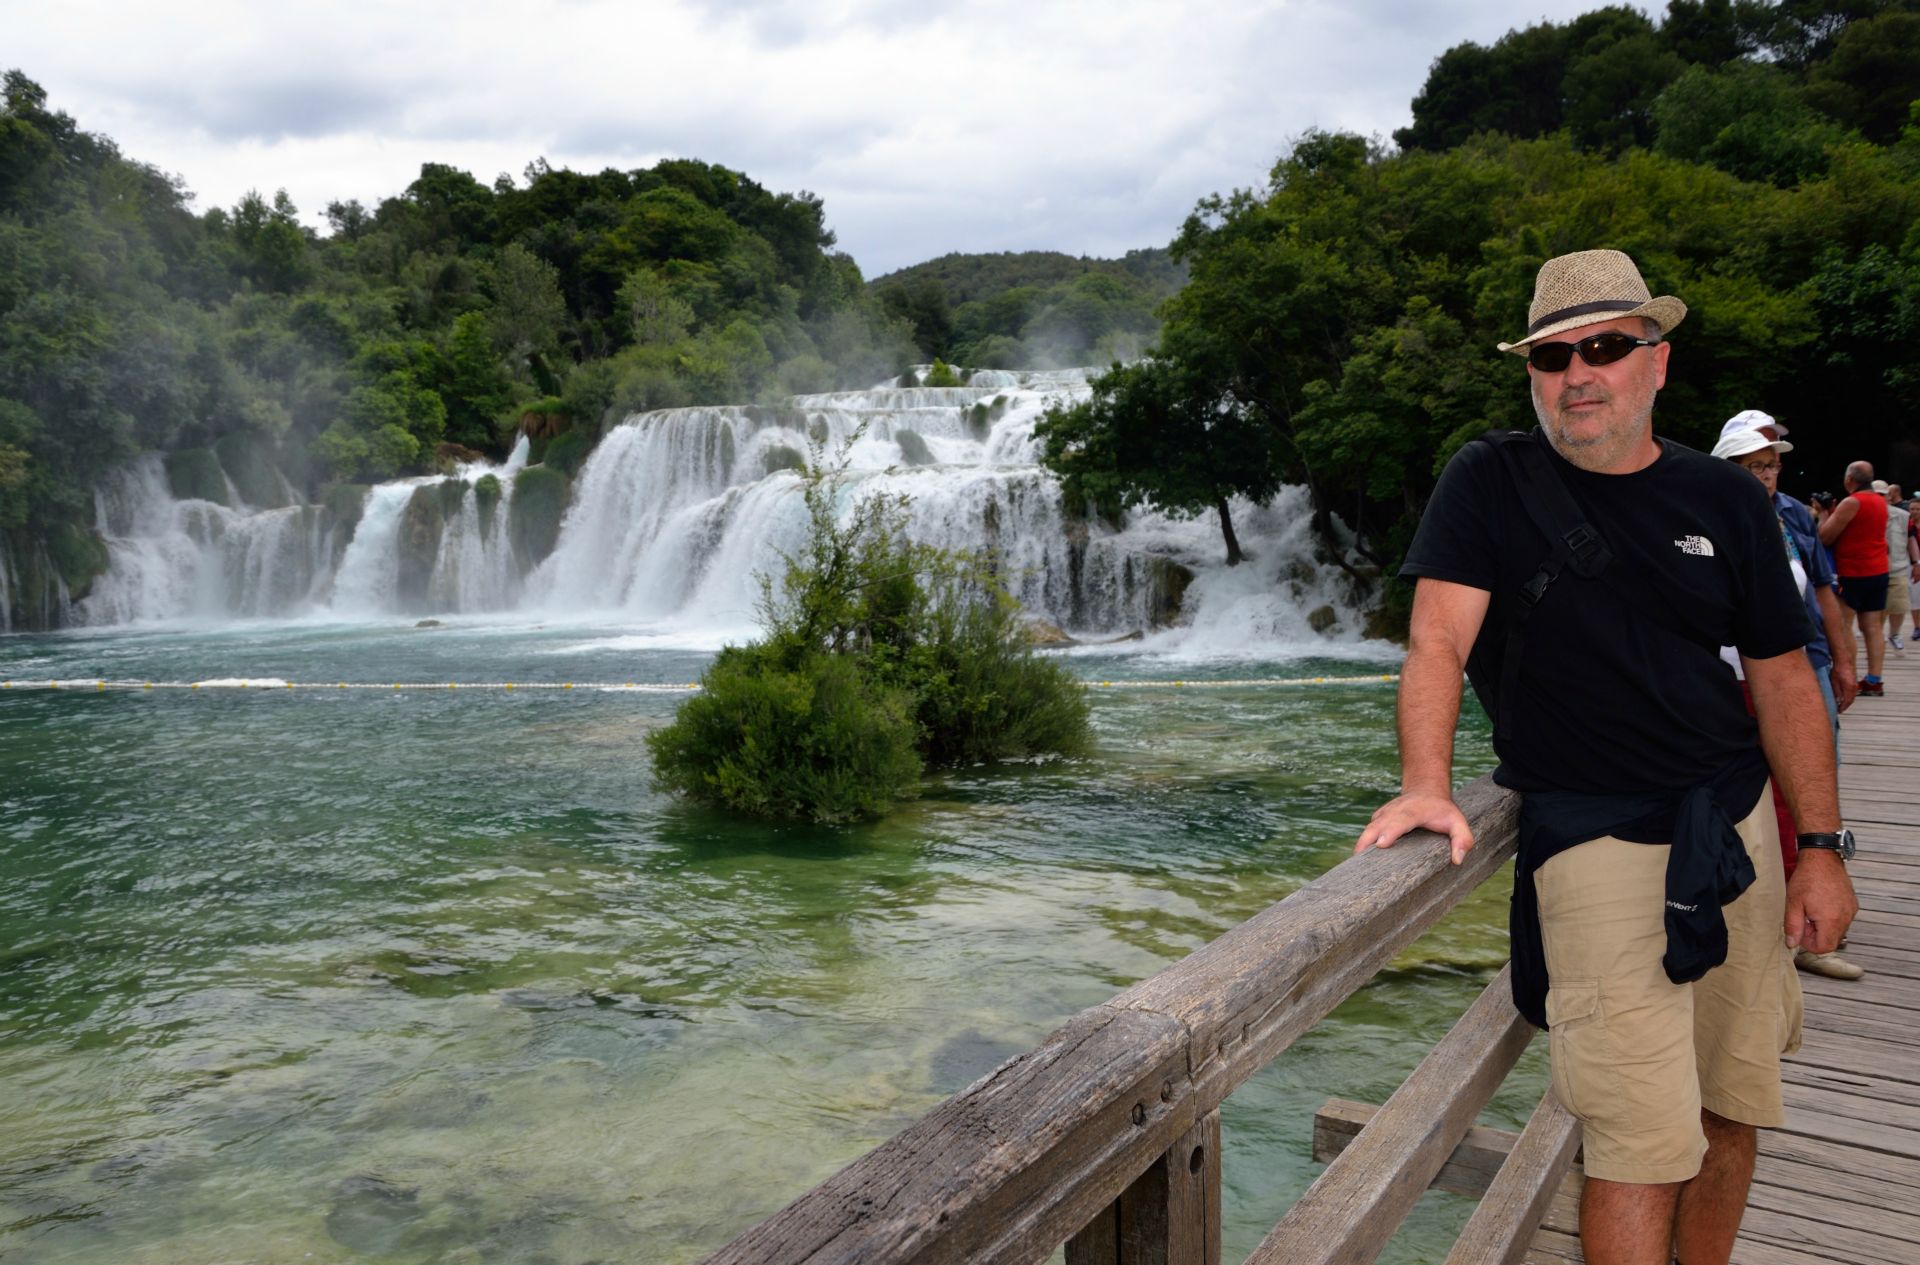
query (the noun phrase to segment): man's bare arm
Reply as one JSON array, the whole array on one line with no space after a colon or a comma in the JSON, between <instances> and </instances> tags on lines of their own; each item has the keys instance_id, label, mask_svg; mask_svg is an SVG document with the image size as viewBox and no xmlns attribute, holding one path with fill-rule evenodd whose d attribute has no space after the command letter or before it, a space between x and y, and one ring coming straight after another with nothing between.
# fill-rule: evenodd
<instances>
[{"instance_id":1,"label":"man's bare arm","mask_svg":"<svg viewBox=\"0 0 1920 1265\"><path fill-rule=\"evenodd\" d=\"M1845 711L1857 696L1858 682L1852 654L1841 655L1840 648L1852 646L1852 635L1846 624L1840 602L1830 586L1816 586L1816 598L1821 614L1831 658L1830 674L1837 710Z\"/></svg>"},{"instance_id":2,"label":"man's bare arm","mask_svg":"<svg viewBox=\"0 0 1920 1265\"><path fill-rule=\"evenodd\" d=\"M1398 728L1402 767L1402 794L1378 809L1356 842L1355 853L1374 847L1386 848L1412 829L1428 829L1449 836L1453 863L1460 864L1473 844L1472 831L1451 796L1453 742L1460 704L1464 667L1487 611L1491 595L1485 590L1424 577L1416 582L1407 658L1402 670L1398 708Z\"/></svg>"},{"instance_id":3,"label":"man's bare arm","mask_svg":"<svg viewBox=\"0 0 1920 1265\"><path fill-rule=\"evenodd\" d=\"M1742 659L1769 766L1786 797L1799 831L1832 832L1841 829L1834 750L1823 703L1804 652L1796 650L1769 659ZM1833 852L1803 851L1787 888L1784 931L1788 944L1824 953L1834 950L1857 911L1857 901L1843 863Z\"/></svg>"},{"instance_id":4,"label":"man's bare arm","mask_svg":"<svg viewBox=\"0 0 1920 1265\"><path fill-rule=\"evenodd\" d=\"M1841 501L1828 513L1818 527L1817 533L1820 543L1831 546L1839 537L1858 512L1859 503L1850 496Z\"/></svg>"}]
</instances>

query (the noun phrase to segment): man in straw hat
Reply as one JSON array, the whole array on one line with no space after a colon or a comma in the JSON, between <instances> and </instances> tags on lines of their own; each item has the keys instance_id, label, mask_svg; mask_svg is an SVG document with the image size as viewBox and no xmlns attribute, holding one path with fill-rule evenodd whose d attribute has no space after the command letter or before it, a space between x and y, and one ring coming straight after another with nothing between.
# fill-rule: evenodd
<instances>
[{"instance_id":1,"label":"man in straw hat","mask_svg":"<svg viewBox=\"0 0 1920 1265\"><path fill-rule=\"evenodd\" d=\"M1451 758L1464 670L1495 723L1496 781L1523 793L1513 917L1515 1003L1549 1030L1554 1093L1584 1125L1583 1250L1594 1265L1727 1262L1744 1208L1759 1127L1782 1123L1779 1054L1798 1045L1800 1007L1791 949L1833 950L1857 908L1843 862L1853 841L1840 823L1832 746L1823 701L1804 652L1813 632L1788 568L1776 519L1752 476L1652 434L1652 410L1672 353L1665 337L1687 314L1679 298L1651 295L1632 260L1618 251L1585 251L1548 260L1539 271L1525 335L1499 348L1525 357L1539 429L1467 444L1444 470L1401 573L1417 580L1399 708L1403 793L1377 811L1355 848L1385 847L1415 828L1447 835L1457 864L1474 839L1451 795ZM1800 826L1800 865L1786 882L1767 787L1771 765ZM1757 724L1717 649L1736 646L1754 698Z\"/></svg>"}]
</instances>

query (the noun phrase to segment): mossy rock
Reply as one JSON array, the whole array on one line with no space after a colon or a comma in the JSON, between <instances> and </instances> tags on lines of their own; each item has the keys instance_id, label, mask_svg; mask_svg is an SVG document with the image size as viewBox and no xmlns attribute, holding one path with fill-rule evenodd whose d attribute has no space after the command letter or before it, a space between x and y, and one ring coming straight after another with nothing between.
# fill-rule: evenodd
<instances>
[{"instance_id":1,"label":"mossy rock","mask_svg":"<svg viewBox=\"0 0 1920 1265\"><path fill-rule=\"evenodd\" d=\"M913 430L903 429L894 432L893 438L900 450L903 460L910 466L923 466L935 464L936 459L923 436Z\"/></svg>"},{"instance_id":2,"label":"mossy rock","mask_svg":"<svg viewBox=\"0 0 1920 1265\"><path fill-rule=\"evenodd\" d=\"M565 474L548 466L529 466L516 474L509 516L509 535L515 555L523 570L529 570L549 555L557 542L561 524L569 500L570 482Z\"/></svg>"},{"instance_id":3,"label":"mossy rock","mask_svg":"<svg viewBox=\"0 0 1920 1265\"><path fill-rule=\"evenodd\" d=\"M902 389L911 389L919 386L919 380L914 370L910 369L902 373L896 381L895 385Z\"/></svg>"},{"instance_id":4,"label":"mossy rock","mask_svg":"<svg viewBox=\"0 0 1920 1265\"><path fill-rule=\"evenodd\" d=\"M806 461L805 455L790 446L784 445L771 445L765 451L763 457L766 473L770 475L783 471L804 469Z\"/></svg>"},{"instance_id":5,"label":"mossy rock","mask_svg":"<svg viewBox=\"0 0 1920 1265\"><path fill-rule=\"evenodd\" d=\"M966 413L969 432L975 439L984 442L990 433L993 418L988 405L984 402L977 402Z\"/></svg>"},{"instance_id":6,"label":"mossy rock","mask_svg":"<svg viewBox=\"0 0 1920 1265\"><path fill-rule=\"evenodd\" d=\"M1155 557L1151 560L1149 575L1149 617L1153 627L1162 627L1178 622L1183 610L1184 596L1194 579L1194 572L1185 566L1166 558Z\"/></svg>"},{"instance_id":7,"label":"mossy rock","mask_svg":"<svg viewBox=\"0 0 1920 1265\"><path fill-rule=\"evenodd\" d=\"M567 430L554 438L546 448L543 459L544 464L554 467L571 479L576 476L591 454L593 446L592 441L582 429L576 427Z\"/></svg>"},{"instance_id":8,"label":"mossy rock","mask_svg":"<svg viewBox=\"0 0 1920 1265\"><path fill-rule=\"evenodd\" d=\"M425 607L445 528L447 498L443 483L424 485L415 489L402 513L397 540L397 577L396 596L403 610ZM462 483L459 489L464 496L465 487Z\"/></svg>"},{"instance_id":9,"label":"mossy rock","mask_svg":"<svg viewBox=\"0 0 1920 1265\"><path fill-rule=\"evenodd\" d=\"M1315 633L1324 634L1338 626L1338 616L1331 604L1324 604L1309 612L1306 622Z\"/></svg>"},{"instance_id":10,"label":"mossy rock","mask_svg":"<svg viewBox=\"0 0 1920 1265\"><path fill-rule=\"evenodd\" d=\"M487 474L474 481L473 488L482 539L490 539L494 527L497 509L503 494L503 487L496 475Z\"/></svg>"},{"instance_id":11,"label":"mossy rock","mask_svg":"<svg viewBox=\"0 0 1920 1265\"><path fill-rule=\"evenodd\" d=\"M370 488L367 484L337 483L328 486L322 493L322 505L336 526L347 529L349 533L357 526L363 515Z\"/></svg>"},{"instance_id":12,"label":"mossy rock","mask_svg":"<svg viewBox=\"0 0 1920 1265\"><path fill-rule=\"evenodd\" d=\"M224 506L232 506L226 480L219 459L211 448L183 449L165 455L164 462L171 491L176 500L203 500Z\"/></svg>"},{"instance_id":13,"label":"mossy rock","mask_svg":"<svg viewBox=\"0 0 1920 1265\"><path fill-rule=\"evenodd\" d=\"M92 529L70 522L58 524L46 541L48 557L65 585L70 599L77 602L87 596L95 580L107 570L110 560L108 548L103 539Z\"/></svg>"},{"instance_id":14,"label":"mossy rock","mask_svg":"<svg viewBox=\"0 0 1920 1265\"><path fill-rule=\"evenodd\" d=\"M464 480L449 479L432 486L438 495L443 516L448 519L456 517L462 510L470 485Z\"/></svg>"},{"instance_id":15,"label":"mossy rock","mask_svg":"<svg viewBox=\"0 0 1920 1265\"><path fill-rule=\"evenodd\" d=\"M276 468L262 440L252 434L236 433L221 437L214 445L214 451L225 473L245 504L262 509L280 509L292 504L285 481Z\"/></svg>"}]
</instances>

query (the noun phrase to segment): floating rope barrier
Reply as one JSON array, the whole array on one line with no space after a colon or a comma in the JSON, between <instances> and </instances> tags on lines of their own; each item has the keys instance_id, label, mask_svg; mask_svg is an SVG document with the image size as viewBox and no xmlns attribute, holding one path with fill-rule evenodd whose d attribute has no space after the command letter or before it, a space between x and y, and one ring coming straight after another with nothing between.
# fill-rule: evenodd
<instances>
[{"instance_id":1,"label":"floating rope barrier","mask_svg":"<svg viewBox=\"0 0 1920 1265\"><path fill-rule=\"evenodd\" d=\"M699 683L526 682L294 682L276 678L216 679L191 682L56 678L0 681L0 690L102 692L185 691L252 691L262 693L349 691L400 692L498 691L505 692L550 691L681 693L700 690ZM1227 679L1087 680L1079 682L1088 689L1183 689L1248 688L1370 684L1399 681L1398 673L1373 675Z\"/></svg>"}]
</instances>

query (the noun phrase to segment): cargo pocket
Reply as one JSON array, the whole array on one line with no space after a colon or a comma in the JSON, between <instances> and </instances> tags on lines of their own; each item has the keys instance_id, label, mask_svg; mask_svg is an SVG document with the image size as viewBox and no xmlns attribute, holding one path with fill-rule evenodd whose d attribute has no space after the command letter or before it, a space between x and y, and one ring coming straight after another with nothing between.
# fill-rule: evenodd
<instances>
[{"instance_id":1,"label":"cargo pocket","mask_svg":"<svg viewBox=\"0 0 1920 1265\"><path fill-rule=\"evenodd\" d=\"M1803 997L1792 950L1786 948L1780 956L1780 1051L1782 1055L1791 1055L1800 1049L1802 1041L1803 1009Z\"/></svg>"},{"instance_id":2,"label":"cargo pocket","mask_svg":"<svg viewBox=\"0 0 1920 1265\"><path fill-rule=\"evenodd\" d=\"M1600 1008L1600 993L1598 980L1577 980L1551 983L1546 1004L1548 1022L1552 1090L1562 1106L1581 1121L1590 1121L1610 1108L1617 1112L1622 1105L1617 1090L1617 1072L1610 1039Z\"/></svg>"}]
</instances>

